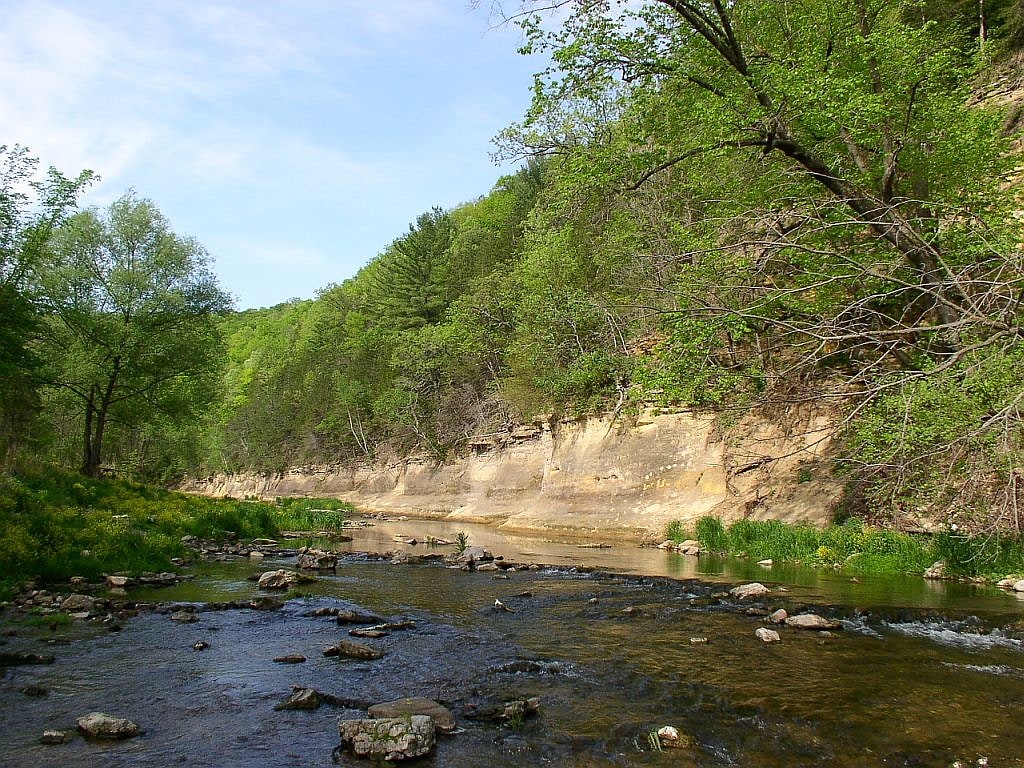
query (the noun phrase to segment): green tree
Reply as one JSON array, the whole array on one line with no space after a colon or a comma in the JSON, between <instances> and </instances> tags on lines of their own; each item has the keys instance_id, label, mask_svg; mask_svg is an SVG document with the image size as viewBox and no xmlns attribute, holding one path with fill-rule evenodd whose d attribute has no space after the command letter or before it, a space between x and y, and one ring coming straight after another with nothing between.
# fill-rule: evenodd
<instances>
[{"instance_id":1,"label":"green tree","mask_svg":"<svg viewBox=\"0 0 1024 768\"><path fill-rule=\"evenodd\" d=\"M38 265L42 254L54 230L74 207L77 196L93 179L93 174L87 171L70 180L51 167L43 178L37 178L37 162L24 147L0 145L0 318L0 395L0 434L7 450L25 432L27 421L38 408L37 394L39 357L31 348L31 342L38 330L39 319L29 281L32 269Z\"/></svg>"},{"instance_id":2,"label":"green tree","mask_svg":"<svg viewBox=\"0 0 1024 768\"><path fill-rule=\"evenodd\" d=\"M219 375L222 352L217 316L230 308L230 298L219 288L209 268L207 254L197 241L174 234L154 203L129 193L112 204L104 213L92 209L70 218L57 232L36 274L48 321L40 353L46 362L50 383L77 403L82 473L92 477L100 472L109 425L134 426L162 418L179 423L196 417L215 394L208 383Z\"/></svg>"},{"instance_id":3,"label":"green tree","mask_svg":"<svg viewBox=\"0 0 1024 768\"><path fill-rule=\"evenodd\" d=\"M453 223L450 214L437 207L428 212L420 215L405 235L397 239L379 259L374 275L374 290L379 312L401 328L413 328L439 322L452 297L447 272L448 254L453 234Z\"/></svg>"}]
</instances>

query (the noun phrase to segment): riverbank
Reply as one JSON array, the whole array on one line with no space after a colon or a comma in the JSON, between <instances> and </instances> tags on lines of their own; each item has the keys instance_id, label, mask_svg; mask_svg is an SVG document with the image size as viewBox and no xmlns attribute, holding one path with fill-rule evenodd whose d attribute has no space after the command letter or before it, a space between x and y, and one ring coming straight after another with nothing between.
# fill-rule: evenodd
<instances>
[{"instance_id":1,"label":"riverbank","mask_svg":"<svg viewBox=\"0 0 1024 768\"><path fill-rule=\"evenodd\" d=\"M664 413L652 407L630 417L603 416L576 420L545 420L470 441L470 453L440 462L422 457L406 457L374 463L296 467L281 473L237 473L187 479L179 489L207 496L268 499L309 496L340 498L367 512L445 520L454 523L485 523L510 531L641 541L663 537L666 526L677 519L688 525L709 514L729 523L739 519L772 520L821 526L829 523L843 493L843 482L831 473L829 454L833 416L826 411L796 406L773 418L751 413L723 433L714 414L690 411Z\"/></svg>"}]
</instances>

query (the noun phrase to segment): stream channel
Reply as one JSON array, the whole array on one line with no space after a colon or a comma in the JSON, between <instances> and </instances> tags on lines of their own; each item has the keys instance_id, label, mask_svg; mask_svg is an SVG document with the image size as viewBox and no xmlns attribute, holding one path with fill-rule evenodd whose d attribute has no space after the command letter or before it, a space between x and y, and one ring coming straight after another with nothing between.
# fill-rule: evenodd
<instances>
[{"instance_id":1,"label":"stream channel","mask_svg":"<svg viewBox=\"0 0 1024 768\"><path fill-rule=\"evenodd\" d=\"M168 611L142 611L114 632L79 622L55 628L25 626L10 610L0 614L0 650L54 654L54 664L0 667L0 764L8 768L157 766L300 767L369 765L336 748L338 719L365 717L359 706L415 695L438 700L454 712L459 728L417 765L457 768L485 766L937 766L1024 766L1024 600L993 588L912 578L871 579L790 566L767 569L748 562L691 557L620 543L606 550L503 534L481 526L460 525L471 540L516 563L544 563L545 568L504 573L460 570L435 562L395 565L359 553L403 549L422 554L429 548L396 544L393 535L455 537L450 523L405 520L355 531L338 569L292 591L281 610L212 610L215 604L261 596L249 575L294 564L294 558L197 563L189 569L196 579L173 587L131 590L130 600L194 605L198 622L171 621ZM378 661L324 658L322 650L349 635L331 615L312 616L316 609L359 609L416 624L367 643L386 652ZM96 710L134 720L145 733L124 741L39 744L44 729L73 729L76 718ZM777 626L783 641L765 645L754 635L766 612L782 606L792 614L807 609L843 623L843 628L826 634ZM537 696L539 714L507 723L472 718L492 703ZM345 702L308 711L274 709L292 693L292 685L313 688ZM695 741L689 749L658 749L648 735L665 724L674 726ZM741 602L724 594L734 585L757 580L772 588L770 595ZM304 654L305 664L273 663L285 654Z\"/></svg>"}]
</instances>

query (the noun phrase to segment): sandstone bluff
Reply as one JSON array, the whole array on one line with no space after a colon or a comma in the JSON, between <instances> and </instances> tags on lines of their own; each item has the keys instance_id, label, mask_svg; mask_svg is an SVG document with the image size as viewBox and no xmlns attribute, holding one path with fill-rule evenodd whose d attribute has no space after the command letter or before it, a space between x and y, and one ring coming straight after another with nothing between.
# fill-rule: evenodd
<instances>
[{"instance_id":1,"label":"sandstone bluff","mask_svg":"<svg viewBox=\"0 0 1024 768\"><path fill-rule=\"evenodd\" d=\"M576 421L540 421L505 432L473 438L465 454L440 463L417 456L372 464L297 467L283 473L224 474L185 481L181 490L215 496L275 498L282 496L336 497L353 503L363 511L494 525L506 531L577 533L581 535L606 532L639 539L660 534L671 520L690 522L712 513L727 523L743 517L824 524L842 493L842 483L829 472L832 423L827 414L794 408L769 417L764 414L750 415L724 432L713 415L694 412L661 413L649 410L627 421L606 416Z\"/></svg>"}]
</instances>

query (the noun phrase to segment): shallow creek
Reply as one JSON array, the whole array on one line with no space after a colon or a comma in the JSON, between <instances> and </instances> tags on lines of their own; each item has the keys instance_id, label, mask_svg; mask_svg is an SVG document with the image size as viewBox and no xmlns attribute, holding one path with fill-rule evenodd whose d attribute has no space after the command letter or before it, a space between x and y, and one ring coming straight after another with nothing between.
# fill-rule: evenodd
<instances>
[{"instance_id":1,"label":"shallow creek","mask_svg":"<svg viewBox=\"0 0 1024 768\"><path fill-rule=\"evenodd\" d=\"M151 611L123 622L121 631L26 628L2 613L3 649L55 654L55 664L0 668L0 765L16 768L47 766L331 766L339 718L361 716L358 710L326 705L314 711L274 711L298 684L356 703L425 695L451 707L462 731L440 740L436 754L419 764L456 768L484 766L948 766L953 762L1024 767L1024 602L997 590L911 579L859 579L793 567L772 569L618 545L608 549L581 549L575 544L506 537L486 528L465 525L470 538L512 561L552 564L541 571L465 572L433 564L397 565L351 557L275 611L199 610L196 623L183 624ZM269 559L259 564L243 561L198 563L195 580L172 588L133 591L132 599L207 604L259 596L250 574L291 564ZM414 627L366 642L386 652L377 662L325 658L321 650L349 635L333 618L308 615L320 607L357 608L416 622ZM719 596L730 586L754 579L774 590L751 605L797 611L806 606L845 624L829 636L782 627L780 644L764 645L753 634L765 619L746 613L750 605ZM144 735L124 742L40 745L37 738L48 728L72 728L76 718L94 709L130 718L144 727ZM411 521L368 528L344 547L351 551L410 548L392 541L394 534L454 536L449 525ZM473 703L534 696L542 701L540 716L505 725L466 718ZM657 751L647 734L669 724L694 737L693 749ZM273 657L303 653L303 664L274 664ZM45 697L21 693L30 684L47 689ZM361 764L343 754L341 765ZM510 611L493 608L499 598Z\"/></svg>"}]
</instances>

